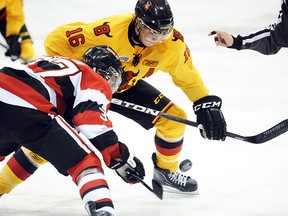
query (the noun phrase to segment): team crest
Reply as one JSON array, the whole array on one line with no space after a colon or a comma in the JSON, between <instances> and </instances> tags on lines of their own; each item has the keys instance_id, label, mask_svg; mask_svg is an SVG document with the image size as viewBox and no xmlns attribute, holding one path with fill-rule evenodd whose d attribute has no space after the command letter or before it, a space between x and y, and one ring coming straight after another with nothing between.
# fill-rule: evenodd
<instances>
[{"instance_id":1,"label":"team crest","mask_svg":"<svg viewBox=\"0 0 288 216\"><path fill-rule=\"evenodd\" d=\"M43 158L32 152L29 152L29 156L32 158L34 158L32 159L38 162L36 163L43 164L45 161Z\"/></svg>"},{"instance_id":2,"label":"team crest","mask_svg":"<svg viewBox=\"0 0 288 216\"><path fill-rule=\"evenodd\" d=\"M136 77L139 73L140 71L138 70L137 72L129 71L125 71L125 66L123 69L124 73L122 75L122 82L120 86L117 91L118 93L123 91L124 90L128 89L133 86L133 81L134 77ZM132 83L130 86L129 83L132 79Z\"/></svg>"},{"instance_id":3,"label":"team crest","mask_svg":"<svg viewBox=\"0 0 288 216\"><path fill-rule=\"evenodd\" d=\"M182 41L183 42L184 42L184 38L182 34L178 31L174 29L173 34L174 39L171 40L173 41L177 41L178 39Z\"/></svg>"}]
</instances>

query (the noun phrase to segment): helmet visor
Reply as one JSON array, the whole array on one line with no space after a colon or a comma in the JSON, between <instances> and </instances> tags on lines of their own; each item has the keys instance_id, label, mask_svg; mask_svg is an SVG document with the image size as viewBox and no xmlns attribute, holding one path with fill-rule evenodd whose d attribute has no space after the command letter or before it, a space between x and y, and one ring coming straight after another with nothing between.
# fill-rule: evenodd
<instances>
[{"instance_id":1,"label":"helmet visor","mask_svg":"<svg viewBox=\"0 0 288 216\"><path fill-rule=\"evenodd\" d=\"M112 90L112 93L115 93L119 87L122 81L122 76L121 78L122 71L120 72L117 71L111 66L106 70L105 71L100 69L99 72L100 75L107 81L110 86Z\"/></svg>"},{"instance_id":2,"label":"helmet visor","mask_svg":"<svg viewBox=\"0 0 288 216\"><path fill-rule=\"evenodd\" d=\"M144 45L147 46L151 46L158 43L161 43L168 39L171 35L173 31L173 25L167 26L166 28L162 28L162 29L158 31L151 28L147 25L145 24L141 18L137 17L136 20L136 28L138 29L139 33L139 38Z\"/></svg>"}]
</instances>

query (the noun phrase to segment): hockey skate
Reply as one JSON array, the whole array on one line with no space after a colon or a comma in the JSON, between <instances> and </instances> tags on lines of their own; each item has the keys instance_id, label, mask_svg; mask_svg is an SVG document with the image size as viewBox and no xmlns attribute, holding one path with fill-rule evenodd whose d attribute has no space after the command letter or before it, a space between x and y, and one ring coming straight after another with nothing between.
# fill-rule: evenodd
<instances>
[{"instance_id":1,"label":"hockey skate","mask_svg":"<svg viewBox=\"0 0 288 216\"><path fill-rule=\"evenodd\" d=\"M96 210L96 204L94 202L90 201L89 202L85 204L85 208L88 213L89 216L115 216L113 215L112 214L108 212L103 210L97 211Z\"/></svg>"},{"instance_id":2,"label":"hockey skate","mask_svg":"<svg viewBox=\"0 0 288 216\"><path fill-rule=\"evenodd\" d=\"M163 191L165 192L177 194L197 195L199 194L198 189L197 181L193 179L189 176L187 176L179 172L172 172L172 173L168 170L163 169L159 168L156 164L156 155L157 154L153 153L152 158L154 164L154 168L153 179L163 187Z\"/></svg>"}]
</instances>

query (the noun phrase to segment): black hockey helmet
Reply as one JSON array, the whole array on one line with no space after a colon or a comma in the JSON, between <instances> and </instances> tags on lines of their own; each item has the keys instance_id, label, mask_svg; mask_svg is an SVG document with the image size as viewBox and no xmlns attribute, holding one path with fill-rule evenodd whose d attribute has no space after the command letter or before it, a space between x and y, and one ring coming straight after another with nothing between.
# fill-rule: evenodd
<instances>
[{"instance_id":1,"label":"black hockey helmet","mask_svg":"<svg viewBox=\"0 0 288 216\"><path fill-rule=\"evenodd\" d=\"M138 0L138 1L135 8L135 12L136 16L140 18L144 23L152 29L156 31L160 34L164 35L171 32L173 28L174 22L173 14L169 5L167 1L165 0Z\"/></svg>"},{"instance_id":2,"label":"black hockey helmet","mask_svg":"<svg viewBox=\"0 0 288 216\"><path fill-rule=\"evenodd\" d=\"M97 73L103 77L109 84L111 88L113 93L118 89L122 81L122 76L123 70L122 65L118 56L111 47L110 47L106 45L102 45L100 46L96 46L88 49L84 54L82 58L82 61L86 63L89 66Z\"/></svg>"}]
</instances>

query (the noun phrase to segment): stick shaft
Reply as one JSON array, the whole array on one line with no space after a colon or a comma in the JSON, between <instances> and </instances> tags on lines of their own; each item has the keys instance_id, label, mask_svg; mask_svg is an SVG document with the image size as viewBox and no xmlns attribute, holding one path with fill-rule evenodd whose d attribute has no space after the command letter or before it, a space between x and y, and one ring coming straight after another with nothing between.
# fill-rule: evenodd
<instances>
[{"instance_id":1,"label":"stick shaft","mask_svg":"<svg viewBox=\"0 0 288 216\"><path fill-rule=\"evenodd\" d=\"M235 133L230 132L226 131L226 136L235 139L255 144L258 144L263 143L275 138L284 133L288 131L288 119L286 119L267 130L263 132L253 136L242 136ZM112 103L126 108L131 109L144 113L155 116L161 117L175 121L181 123L192 126L197 128L199 125L198 123L185 119L165 113L154 109L135 104L125 101L113 98Z\"/></svg>"}]
</instances>

